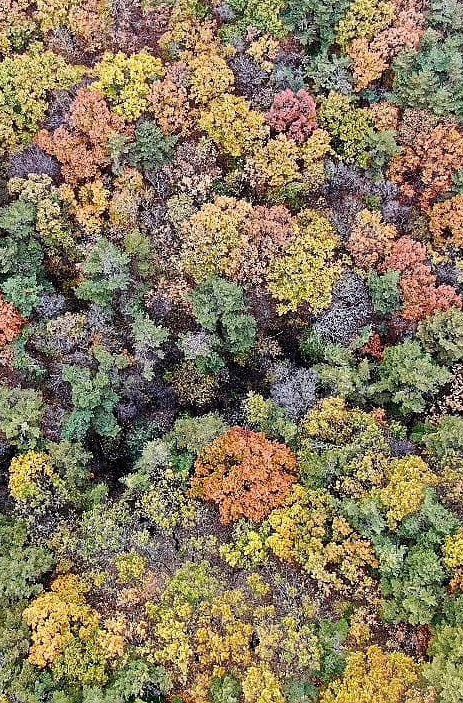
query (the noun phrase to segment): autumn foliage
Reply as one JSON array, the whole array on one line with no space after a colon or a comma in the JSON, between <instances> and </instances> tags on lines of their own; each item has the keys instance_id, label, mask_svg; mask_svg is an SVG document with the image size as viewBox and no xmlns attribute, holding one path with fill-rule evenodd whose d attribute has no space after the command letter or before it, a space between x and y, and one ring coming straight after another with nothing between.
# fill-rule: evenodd
<instances>
[{"instance_id":1,"label":"autumn foliage","mask_svg":"<svg viewBox=\"0 0 463 703\"><path fill-rule=\"evenodd\" d=\"M236 426L204 448L195 465L195 471L192 481L192 495L218 504L222 521L228 523L245 517L255 522L261 522L275 508L283 504L297 478L297 463L295 455L289 448L281 444L269 441L262 433L257 433Z\"/></svg>"}]
</instances>

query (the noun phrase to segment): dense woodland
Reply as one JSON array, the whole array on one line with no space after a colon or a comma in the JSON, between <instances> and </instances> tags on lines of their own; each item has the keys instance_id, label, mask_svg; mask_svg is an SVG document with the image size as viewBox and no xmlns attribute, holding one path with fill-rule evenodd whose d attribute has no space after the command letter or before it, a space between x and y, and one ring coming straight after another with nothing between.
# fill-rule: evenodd
<instances>
[{"instance_id":1,"label":"dense woodland","mask_svg":"<svg viewBox=\"0 0 463 703\"><path fill-rule=\"evenodd\" d=\"M0 703L463 703L463 2L453 0L0 0Z\"/></svg>"}]
</instances>

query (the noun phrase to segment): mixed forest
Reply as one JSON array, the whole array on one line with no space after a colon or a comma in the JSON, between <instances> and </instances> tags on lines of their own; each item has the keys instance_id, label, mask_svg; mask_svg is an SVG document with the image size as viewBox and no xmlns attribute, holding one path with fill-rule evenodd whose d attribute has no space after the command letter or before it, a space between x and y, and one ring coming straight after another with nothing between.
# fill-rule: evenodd
<instances>
[{"instance_id":1,"label":"mixed forest","mask_svg":"<svg viewBox=\"0 0 463 703\"><path fill-rule=\"evenodd\" d=\"M0 0L0 703L463 703L463 3L459 0Z\"/></svg>"}]
</instances>

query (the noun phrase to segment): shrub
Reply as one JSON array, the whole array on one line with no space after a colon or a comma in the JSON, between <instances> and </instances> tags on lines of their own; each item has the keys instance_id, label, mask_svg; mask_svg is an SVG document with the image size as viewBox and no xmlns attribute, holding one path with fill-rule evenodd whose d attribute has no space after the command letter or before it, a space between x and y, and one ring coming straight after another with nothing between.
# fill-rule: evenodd
<instances>
[{"instance_id":1,"label":"shrub","mask_svg":"<svg viewBox=\"0 0 463 703\"><path fill-rule=\"evenodd\" d=\"M255 522L262 522L272 509L283 503L289 494L292 484L296 481L297 471L296 458L290 449L284 445L268 441L264 435L235 426L202 450L195 464L195 473L191 483L192 495L216 503L219 507L222 521L227 524L244 516Z\"/></svg>"}]
</instances>

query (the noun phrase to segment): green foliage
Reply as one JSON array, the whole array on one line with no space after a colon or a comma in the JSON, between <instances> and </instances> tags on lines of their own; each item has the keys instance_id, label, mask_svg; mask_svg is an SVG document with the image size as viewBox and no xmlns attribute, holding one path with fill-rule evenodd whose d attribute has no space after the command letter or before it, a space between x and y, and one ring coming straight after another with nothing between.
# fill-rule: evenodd
<instances>
[{"instance_id":1,"label":"green foliage","mask_svg":"<svg viewBox=\"0 0 463 703\"><path fill-rule=\"evenodd\" d=\"M239 681L231 675L226 675L222 677L214 679L211 685L211 696L213 703L239 703L241 694L241 687Z\"/></svg>"},{"instance_id":2,"label":"green foliage","mask_svg":"<svg viewBox=\"0 0 463 703\"><path fill-rule=\"evenodd\" d=\"M418 325L417 335L425 350L431 354L442 364L451 364L459 362L463 359L463 312L456 308L451 308L443 312L439 312L423 321Z\"/></svg>"},{"instance_id":3,"label":"green foliage","mask_svg":"<svg viewBox=\"0 0 463 703\"><path fill-rule=\"evenodd\" d=\"M161 347L167 340L169 336L169 331L163 327L154 323L147 315L136 314L132 328L134 340L134 349L136 357L140 360L143 366L143 375L148 381L153 379L155 363L164 357Z\"/></svg>"},{"instance_id":4,"label":"green foliage","mask_svg":"<svg viewBox=\"0 0 463 703\"><path fill-rule=\"evenodd\" d=\"M88 469L88 463L92 457L91 453L87 451L81 443L77 442L72 442L64 439L57 443L49 441L46 445L46 450L51 464L62 481L62 487L67 500L79 506L86 502L86 492L89 488L89 484L91 475Z\"/></svg>"},{"instance_id":5,"label":"green foliage","mask_svg":"<svg viewBox=\"0 0 463 703\"><path fill-rule=\"evenodd\" d=\"M217 413L209 413L209 414L196 417L186 416L180 418L176 420L171 436L173 438L178 449L187 451L196 456L201 452L202 448L224 433L228 429L228 425L224 421Z\"/></svg>"},{"instance_id":6,"label":"green foliage","mask_svg":"<svg viewBox=\"0 0 463 703\"><path fill-rule=\"evenodd\" d=\"M13 444L20 450L27 450L37 446L41 438L41 423L44 410L44 405L41 393L32 389L10 388L3 386L0 390L0 430L5 436L7 440Z\"/></svg>"},{"instance_id":7,"label":"green foliage","mask_svg":"<svg viewBox=\"0 0 463 703\"><path fill-rule=\"evenodd\" d=\"M244 402L244 410L246 422L273 439L283 441L291 446L295 443L298 433L298 427L288 416L284 410L276 403L270 399L265 400L261 394L257 394L250 392Z\"/></svg>"},{"instance_id":8,"label":"green foliage","mask_svg":"<svg viewBox=\"0 0 463 703\"><path fill-rule=\"evenodd\" d=\"M463 626L454 627L445 626L437 629L436 633L430 646L429 652L432 658L430 663L426 664L423 671L425 679L436 688L439 695L439 700L443 703L457 703L463 699Z\"/></svg>"},{"instance_id":9,"label":"green foliage","mask_svg":"<svg viewBox=\"0 0 463 703\"><path fill-rule=\"evenodd\" d=\"M394 63L394 79L392 100L403 106L429 110L441 117L463 118L463 38L461 33L444 37L438 31L428 30L418 50L405 50L399 54Z\"/></svg>"},{"instance_id":10,"label":"green foliage","mask_svg":"<svg viewBox=\"0 0 463 703\"><path fill-rule=\"evenodd\" d=\"M76 289L76 294L79 298L106 306L111 305L115 294L128 288L130 281L130 275L128 267L130 260L129 256L102 236L93 248L82 266L85 279Z\"/></svg>"},{"instance_id":11,"label":"green foliage","mask_svg":"<svg viewBox=\"0 0 463 703\"><path fill-rule=\"evenodd\" d=\"M43 287L38 282L35 276L19 276L10 276L1 286L5 299L15 305L15 306L23 316L28 317L39 303L40 299L40 295L43 291Z\"/></svg>"},{"instance_id":12,"label":"green foliage","mask_svg":"<svg viewBox=\"0 0 463 703\"><path fill-rule=\"evenodd\" d=\"M396 138L397 136L395 132L391 130L385 130L381 131L375 131L370 134L369 141L369 154L368 167L373 177L377 181L384 180L384 173L390 162L400 151Z\"/></svg>"},{"instance_id":13,"label":"green foliage","mask_svg":"<svg viewBox=\"0 0 463 703\"><path fill-rule=\"evenodd\" d=\"M430 21L431 25L439 29L443 29L452 32L460 32L463 28L463 8L459 0L431 0L431 8Z\"/></svg>"},{"instance_id":14,"label":"green foliage","mask_svg":"<svg viewBox=\"0 0 463 703\"><path fill-rule=\"evenodd\" d=\"M399 285L400 273L395 271L389 271L381 276L374 272L370 273L368 279L368 287L373 303L374 308L376 312L384 315L396 312L400 305L401 295Z\"/></svg>"},{"instance_id":15,"label":"green foliage","mask_svg":"<svg viewBox=\"0 0 463 703\"><path fill-rule=\"evenodd\" d=\"M0 513L0 609L28 599L42 590L40 580L43 575L52 569L54 561L52 555L48 550L42 547L31 546L28 542L27 528L25 523L8 518Z\"/></svg>"},{"instance_id":16,"label":"green foliage","mask_svg":"<svg viewBox=\"0 0 463 703\"><path fill-rule=\"evenodd\" d=\"M114 439L120 432L120 428L114 415L114 411L119 399L117 392L120 383L117 371L128 363L122 355L114 357L101 347L94 349L94 355L98 363L98 368L94 374L88 367L72 366L64 366L62 373L63 379L71 384L72 398L74 409L66 420L63 436L68 441L79 441L84 439L90 429L102 437Z\"/></svg>"},{"instance_id":17,"label":"green foliage","mask_svg":"<svg viewBox=\"0 0 463 703\"><path fill-rule=\"evenodd\" d=\"M0 209L0 229L5 231L6 235L0 239L0 275L3 279L0 286L7 300L15 305L22 315L26 317L30 315L40 300L40 296L44 290L50 290L50 285L46 280L43 265L43 251L35 236L34 228L36 212L32 205L22 200L18 200Z\"/></svg>"},{"instance_id":18,"label":"green foliage","mask_svg":"<svg viewBox=\"0 0 463 703\"><path fill-rule=\"evenodd\" d=\"M457 461L463 454L463 418L459 416L448 416L441 417L438 421L424 425L417 439L424 444L427 450L431 455L443 461L456 457Z\"/></svg>"},{"instance_id":19,"label":"green foliage","mask_svg":"<svg viewBox=\"0 0 463 703\"><path fill-rule=\"evenodd\" d=\"M441 387L451 381L452 375L448 370L435 363L429 353L425 352L418 341L406 341L400 344L386 349L383 362L378 367L379 380L369 388L369 395L373 396L377 401L389 403L403 415L409 415L413 413L420 413L424 411L429 400L436 396Z\"/></svg>"},{"instance_id":20,"label":"green foliage","mask_svg":"<svg viewBox=\"0 0 463 703\"><path fill-rule=\"evenodd\" d=\"M349 0L290 0L286 3L282 18L284 23L289 29L312 54L318 51L327 52L334 42L338 23L342 18L350 4Z\"/></svg>"},{"instance_id":21,"label":"green foliage","mask_svg":"<svg viewBox=\"0 0 463 703\"><path fill-rule=\"evenodd\" d=\"M356 106L352 98L337 92L332 91L322 104L319 112L320 124L334 137L334 147L339 156L348 163L355 163L362 167L368 167L371 162L370 150L374 133L371 115L367 109Z\"/></svg>"},{"instance_id":22,"label":"green foliage","mask_svg":"<svg viewBox=\"0 0 463 703\"><path fill-rule=\"evenodd\" d=\"M314 368L318 375L320 384L334 394L350 398L356 402L360 402L364 397L368 389L371 378L371 366L367 359L363 359L357 364L354 352L350 349L334 344L326 343L323 352L323 359L321 363L316 364Z\"/></svg>"},{"instance_id":23,"label":"green foliage","mask_svg":"<svg viewBox=\"0 0 463 703\"><path fill-rule=\"evenodd\" d=\"M191 295L194 313L197 321L204 329L213 334L213 341L217 340L220 348L236 357L244 355L254 346L256 333L256 324L254 318L246 312L247 308L243 290L237 285L220 278L214 278L209 282L197 287Z\"/></svg>"},{"instance_id":24,"label":"green foliage","mask_svg":"<svg viewBox=\"0 0 463 703\"><path fill-rule=\"evenodd\" d=\"M146 120L139 123L135 133L136 140L129 150L129 160L131 165L138 169L146 171L155 171L159 169L172 158L173 151L178 139L174 136L168 137L164 135L162 131L155 122Z\"/></svg>"},{"instance_id":25,"label":"green foliage","mask_svg":"<svg viewBox=\"0 0 463 703\"><path fill-rule=\"evenodd\" d=\"M421 510L403 521L399 529L392 533L388 528L385 518L374 499L366 498L359 502L345 501L343 508L350 523L367 538L372 540L380 563L379 571L381 588L383 596L383 617L390 622L408 622L415 625L432 623L438 621L445 605L448 574L442 562L442 549L448 535L452 535L457 531L459 523L456 517L439 502L434 492L429 489Z\"/></svg>"}]
</instances>

